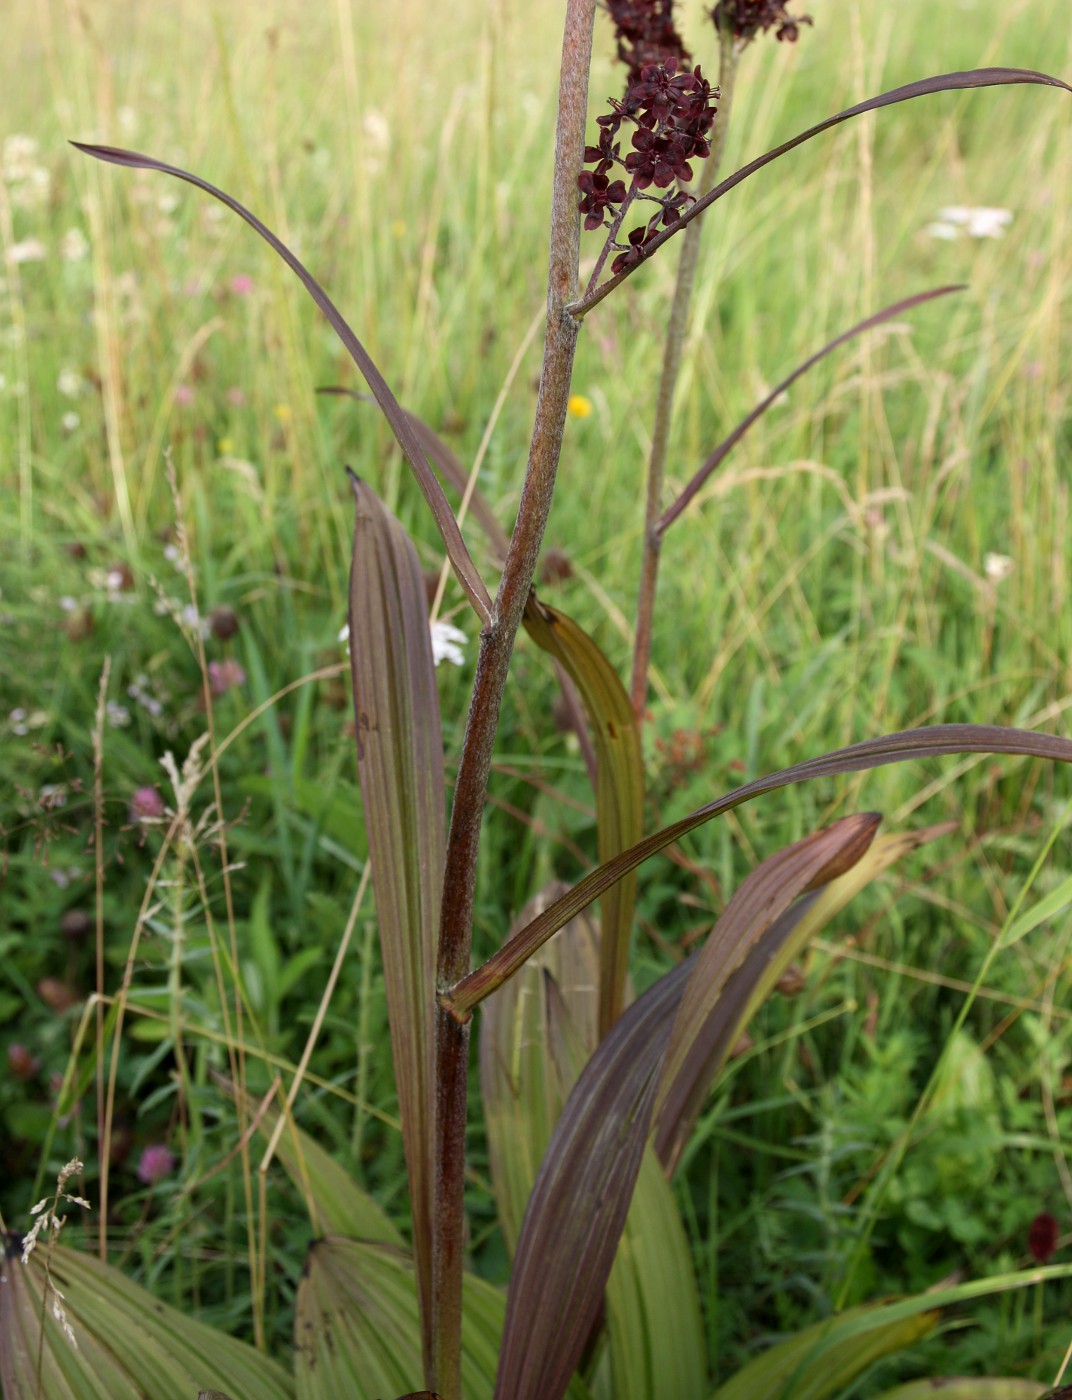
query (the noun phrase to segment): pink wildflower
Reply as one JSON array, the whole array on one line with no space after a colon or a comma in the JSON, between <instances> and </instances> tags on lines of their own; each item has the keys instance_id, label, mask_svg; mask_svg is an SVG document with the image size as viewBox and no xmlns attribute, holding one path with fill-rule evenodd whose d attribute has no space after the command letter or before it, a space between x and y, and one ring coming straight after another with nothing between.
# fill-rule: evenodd
<instances>
[{"instance_id":1,"label":"pink wildflower","mask_svg":"<svg viewBox=\"0 0 1072 1400\"><path fill-rule=\"evenodd\" d=\"M143 1151L137 1169L137 1177L143 1183L151 1186L156 1184L172 1173L175 1163L174 1156L165 1144L149 1144Z\"/></svg>"}]
</instances>

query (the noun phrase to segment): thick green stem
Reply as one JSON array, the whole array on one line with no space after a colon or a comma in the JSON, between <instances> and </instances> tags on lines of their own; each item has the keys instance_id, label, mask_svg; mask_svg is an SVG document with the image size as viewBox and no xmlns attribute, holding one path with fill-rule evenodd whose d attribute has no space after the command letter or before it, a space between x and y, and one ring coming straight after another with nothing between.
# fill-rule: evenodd
<instances>
[{"instance_id":1,"label":"thick green stem","mask_svg":"<svg viewBox=\"0 0 1072 1400\"><path fill-rule=\"evenodd\" d=\"M646 706L656 588L662 540L659 521L674 400L687 328L703 224L702 217L694 219L685 230L668 327L649 458L643 552L639 588L630 697L638 720ZM711 153L705 165L698 194L701 198L713 188L721 161L732 102L738 57L733 39L720 35L720 101L711 136Z\"/></svg>"},{"instance_id":2,"label":"thick green stem","mask_svg":"<svg viewBox=\"0 0 1072 1400\"><path fill-rule=\"evenodd\" d=\"M533 578L550 509L561 448L579 323L566 309L577 292L580 223L576 180L582 165L595 0L568 0L561 66L552 206L547 317L543 364L528 464L518 513L490 623L482 633L474 687L458 769L448 837L438 961L438 986L445 992L469 971L477 854L495 736L513 647ZM449 1400L460 1400L461 1303L464 1224L464 1175L468 1029L444 1011L437 1016L436 1208L434 1217L432 1355L426 1359L426 1384Z\"/></svg>"}]
</instances>

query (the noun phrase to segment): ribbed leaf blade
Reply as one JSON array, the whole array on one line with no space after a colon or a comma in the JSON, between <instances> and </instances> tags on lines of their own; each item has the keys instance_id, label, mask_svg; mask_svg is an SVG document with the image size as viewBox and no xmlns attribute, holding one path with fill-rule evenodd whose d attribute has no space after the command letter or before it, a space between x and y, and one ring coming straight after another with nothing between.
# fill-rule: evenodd
<instances>
[{"instance_id":1,"label":"ribbed leaf blade","mask_svg":"<svg viewBox=\"0 0 1072 1400\"><path fill-rule=\"evenodd\" d=\"M299 1400L376 1400L402 1394L423 1375L421 1325L416 1282L411 1260L402 1252L391 1247L329 1237L312 1245L299 1289L295 1326L297 1396ZM504 1296L487 1282L466 1274L463 1285L462 1382L464 1396L484 1400L492 1393L505 1307Z\"/></svg>"},{"instance_id":2,"label":"ribbed leaf blade","mask_svg":"<svg viewBox=\"0 0 1072 1400\"><path fill-rule=\"evenodd\" d=\"M912 1344L935 1328L940 1317L936 1311L922 1311L910 1317L899 1316L883 1305L853 1309L809 1327L771 1348L742 1368L729 1382L718 1389L711 1400L834 1400L874 1362Z\"/></svg>"},{"instance_id":3,"label":"ribbed leaf blade","mask_svg":"<svg viewBox=\"0 0 1072 1400\"><path fill-rule=\"evenodd\" d=\"M568 617L530 596L524 619L527 633L562 666L582 697L597 755L596 799L599 861L604 863L639 841L643 833L644 801L644 774L640 739L630 699L613 667L593 640ZM601 899L600 1034L605 1034L623 1010L635 897L635 876L631 872L606 890Z\"/></svg>"},{"instance_id":4,"label":"ribbed leaf blade","mask_svg":"<svg viewBox=\"0 0 1072 1400\"><path fill-rule=\"evenodd\" d=\"M876 1400L1056 1400L1063 1395L1065 1400L1072 1400L1072 1388L1063 1388L1059 1391L1041 1390L1041 1382L1011 1378L952 1377L938 1377L911 1382L882 1393Z\"/></svg>"},{"instance_id":5,"label":"ribbed leaf blade","mask_svg":"<svg viewBox=\"0 0 1072 1400\"><path fill-rule=\"evenodd\" d=\"M393 1054L412 1206L414 1247L426 1323L431 1318L431 1242L433 1209L435 964L445 852L445 785L439 705L422 573L412 542L367 486L353 478L357 505L350 591L350 640L359 775L371 858Z\"/></svg>"},{"instance_id":6,"label":"ribbed leaf blade","mask_svg":"<svg viewBox=\"0 0 1072 1400\"><path fill-rule=\"evenodd\" d=\"M6 1400L112 1400L188 1400L206 1387L239 1396L257 1396L259 1400L294 1400L294 1383L287 1370L250 1347L164 1303L97 1258L58 1245L52 1248L46 1279L44 1242L23 1266L17 1241L11 1241L0 1277L0 1383ZM59 1302L75 1340L73 1346L53 1312L59 1291ZM36 1385L42 1317L44 1321L41 1390Z\"/></svg>"}]
</instances>

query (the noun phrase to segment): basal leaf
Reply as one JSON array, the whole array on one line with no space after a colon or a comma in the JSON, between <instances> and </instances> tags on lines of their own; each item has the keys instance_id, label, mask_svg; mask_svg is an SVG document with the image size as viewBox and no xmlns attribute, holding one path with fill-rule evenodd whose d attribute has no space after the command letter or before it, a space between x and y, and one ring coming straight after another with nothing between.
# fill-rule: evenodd
<instances>
[{"instance_id":1,"label":"basal leaf","mask_svg":"<svg viewBox=\"0 0 1072 1400\"><path fill-rule=\"evenodd\" d=\"M460 528L440 485L423 454L411 424L374 362L334 303L299 259L260 219L231 196L196 175L140 153L104 145L71 142L77 149L99 160L129 168L150 170L171 175L204 191L235 212L266 241L298 277L358 367L388 421L430 507L456 575L479 616L485 624L491 617L491 599L462 538Z\"/></svg>"},{"instance_id":2,"label":"basal leaf","mask_svg":"<svg viewBox=\"0 0 1072 1400\"><path fill-rule=\"evenodd\" d=\"M599 860L604 863L637 842L643 833L644 803L643 758L634 710L617 674L599 647L570 618L530 596L523 621L530 636L559 662L579 692L585 708L596 751L596 796ZM635 876L629 874L606 890L601 901L600 1034L605 1034L621 1012L624 1004L635 896Z\"/></svg>"},{"instance_id":3,"label":"basal leaf","mask_svg":"<svg viewBox=\"0 0 1072 1400\"><path fill-rule=\"evenodd\" d=\"M1059 1391L1043 1390L1041 1382L1010 1378L956 1377L937 1377L911 1382L882 1393L876 1400L1056 1400L1063 1395L1065 1400L1072 1400L1072 1388L1063 1388Z\"/></svg>"},{"instance_id":4,"label":"basal leaf","mask_svg":"<svg viewBox=\"0 0 1072 1400\"><path fill-rule=\"evenodd\" d=\"M642 862L706 822L760 795L804 780L866 770L891 763L955 753L988 753L1038 757L1060 762L1072 762L1072 742L1059 737L998 726L949 724L903 731L867 741L808 760L749 782L642 840L627 851L598 867L506 944L482 966L458 982L444 1001L457 1017L464 1017L492 990L510 977L552 933Z\"/></svg>"},{"instance_id":5,"label":"basal leaf","mask_svg":"<svg viewBox=\"0 0 1072 1400\"><path fill-rule=\"evenodd\" d=\"M292 1400L295 1392L292 1376L278 1364L247 1345L167 1305L97 1258L54 1244L46 1276L44 1239L24 1266L20 1257L21 1242L11 1237L0 1273L0 1383L5 1400L144 1400L188 1400L202 1389L221 1389L230 1395L268 1400ZM40 1345L41 1387L36 1384Z\"/></svg>"},{"instance_id":6,"label":"basal leaf","mask_svg":"<svg viewBox=\"0 0 1072 1400\"><path fill-rule=\"evenodd\" d=\"M435 969L445 851L445 785L440 714L423 578L413 544L369 488L355 478L356 520L350 590L350 639L359 776L365 813L413 1219L414 1246L426 1322L432 1316L431 1258L434 1182L434 1077Z\"/></svg>"}]
</instances>

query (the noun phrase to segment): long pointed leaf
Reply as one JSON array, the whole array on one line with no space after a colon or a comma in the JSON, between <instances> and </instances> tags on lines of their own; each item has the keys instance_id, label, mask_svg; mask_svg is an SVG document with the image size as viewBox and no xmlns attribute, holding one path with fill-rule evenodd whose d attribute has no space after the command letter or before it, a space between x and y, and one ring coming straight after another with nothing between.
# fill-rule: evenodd
<instances>
[{"instance_id":1,"label":"long pointed leaf","mask_svg":"<svg viewBox=\"0 0 1072 1400\"><path fill-rule=\"evenodd\" d=\"M489 622L492 612L491 598L466 547L459 527L440 484L425 459L413 427L374 362L334 303L296 255L253 213L228 194L198 176L144 154L105 145L71 142L80 151L104 162L135 169L144 169L169 174L206 192L231 209L261 236L296 274L356 364L385 415L429 505L459 582L484 623Z\"/></svg>"},{"instance_id":2,"label":"long pointed leaf","mask_svg":"<svg viewBox=\"0 0 1072 1400\"><path fill-rule=\"evenodd\" d=\"M510 977L551 934L639 864L704 823L760 795L811 778L833 776L915 759L961 753L987 753L1037 757L1060 762L1072 762L1072 742L1063 738L998 726L949 724L903 731L844 748L800 763L749 782L653 834L589 874L478 969L461 979L444 1001L458 1017L464 1018L484 997Z\"/></svg>"},{"instance_id":3,"label":"long pointed leaf","mask_svg":"<svg viewBox=\"0 0 1072 1400\"><path fill-rule=\"evenodd\" d=\"M751 161L715 186L707 195L699 199L673 224L645 246L643 261L712 204L753 174L778 158L825 131L858 115L938 92L1017 84L1045 85L1072 91L1072 87L1058 78L1035 71L1000 67L993 67L943 74L912 82L863 101L828 118ZM571 308L575 315L584 315L638 267L637 263L603 283L581 302Z\"/></svg>"},{"instance_id":4,"label":"long pointed leaf","mask_svg":"<svg viewBox=\"0 0 1072 1400\"><path fill-rule=\"evenodd\" d=\"M613 667L598 646L570 618L530 596L525 612L525 627L536 643L558 661L580 693L588 718L597 756L596 796L599 860L604 863L639 840L643 831L644 799L643 759L635 715L629 697ZM623 1010L635 899L635 876L629 874L605 891L601 904L600 1034L605 1034Z\"/></svg>"},{"instance_id":5,"label":"long pointed leaf","mask_svg":"<svg viewBox=\"0 0 1072 1400\"><path fill-rule=\"evenodd\" d=\"M861 334L886 322L918 305L964 289L964 284L940 287L899 300L860 322L830 341L807 359L773 389L714 450L675 500L659 518L654 527L660 537L688 506L705 483L733 448L749 430L794 382L837 348Z\"/></svg>"},{"instance_id":6,"label":"long pointed leaf","mask_svg":"<svg viewBox=\"0 0 1072 1400\"><path fill-rule=\"evenodd\" d=\"M882 1393L876 1400L1054 1400L1061 1392L1041 1390L1042 1382L1010 1378L955 1377L937 1377L907 1383ZM1065 1390L1065 1400L1072 1400L1072 1390Z\"/></svg>"},{"instance_id":7,"label":"long pointed leaf","mask_svg":"<svg viewBox=\"0 0 1072 1400\"><path fill-rule=\"evenodd\" d=\"M369 488L354 478L357 507L350 592L350 639L359 775L365 812L413 1218L414 1247L426 1323L431 1319L432 1281L430 1251L434 1195L434 1078L435 964L445 852L445 784L439 704L422 574L413 544Z\"/></svg>"}]
</instances>

